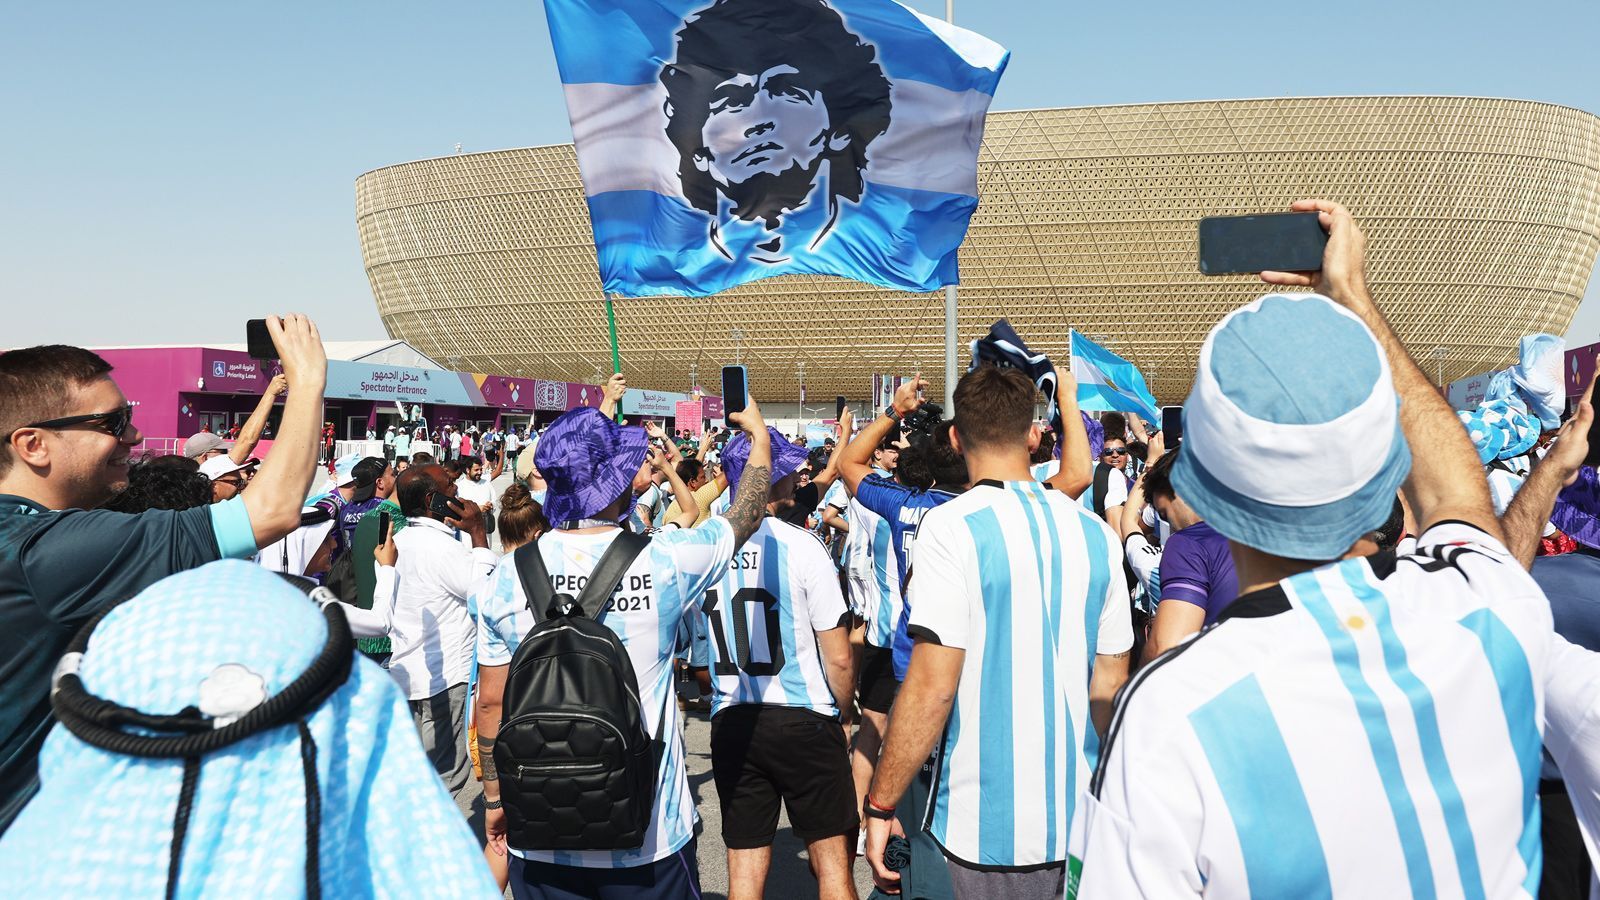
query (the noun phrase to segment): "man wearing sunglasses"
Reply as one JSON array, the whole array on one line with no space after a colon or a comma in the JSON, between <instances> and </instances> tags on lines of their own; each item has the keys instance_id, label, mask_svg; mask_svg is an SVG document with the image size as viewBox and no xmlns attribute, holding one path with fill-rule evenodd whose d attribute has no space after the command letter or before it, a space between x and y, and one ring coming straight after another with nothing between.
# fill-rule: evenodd
<instances>
[{"instance_id":1,"label":"man wearing sunglasses","mask_svg":"<svg viewBox=\"0 0 1600 900\"><path fill-rule=\"evenodd\" d=\"M1119 438L1107 438L1095 467L1090 489L1080 498L1080 502L1105 520L1115 529L1119 529L1122 510L1127 500L1129 483L1124 471L1129 458L1124 439Z\"/></svg>"},{"instance_id":2,"label":"man wearing sunglasses","mask_svg":"<svg viewBox=\"0 0 1600 900\"><path fill-rule=\"evenodd\" d=\"M131 515L97 508L128 485L129 454L144 437L132 422L134 409L111 376L111 366L89 350L59 345L25 348L0 355L0 832L7 828L37 788L37 757L49 726L51 673L75 632L89 619L166 576L225 557L246 558L296 528L313 471L327 362L316 327L302 315L266 319L291 389L277 443L248 492L219 503L182 511L156 510Z\"/></svg>"}]
</instances>

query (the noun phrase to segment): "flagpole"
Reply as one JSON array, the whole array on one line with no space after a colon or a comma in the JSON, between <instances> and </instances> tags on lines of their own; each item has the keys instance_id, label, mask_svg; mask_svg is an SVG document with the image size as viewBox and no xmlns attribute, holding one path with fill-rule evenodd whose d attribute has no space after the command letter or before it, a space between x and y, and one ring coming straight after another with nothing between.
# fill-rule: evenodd
<instances>
[{"instance_id":1,"label":"flagpole","mask_svg":"<svg viewBox=\"0 0 1600 900\"><path fill-rule=\"evenodd\" d=\"M613 373L621 373L621 368L619 346L615 314L612 296L611 292L604 292L606 310L609 332L610 345ZM617 421L622 421L622 411L620 402L615 413Z\"/></svg>"},{"instance_id":2,"label":"flagpole","mask_svg":"<svg viewBox=\"0 0 1600 900\"><path fill-rule=\"evenodd\" d=\"M954 417L954 396L956 381L957 355L957 314L958 306L956 285L950 284L945 287L944 334L944 351L945 359L944 384L945 416ZM954 0L945 0L945 16L947 23L953 24L954 10Z\"/></svg>"}]
</instances>

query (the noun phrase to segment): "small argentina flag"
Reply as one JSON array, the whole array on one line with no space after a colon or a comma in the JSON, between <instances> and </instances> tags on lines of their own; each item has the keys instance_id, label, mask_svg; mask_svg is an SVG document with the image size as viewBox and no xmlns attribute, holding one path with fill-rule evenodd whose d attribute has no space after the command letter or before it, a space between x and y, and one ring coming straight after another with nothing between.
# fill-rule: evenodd
<instances>
[{"instance_id":1,"label":"small argentina flag","mask_svg":"<svg viewBox=\"0 0 1600 900\"><path fill-rule=\"evenodd\" d=\"M1078 387L1077 398L1080 408L1091 411L1113 410L1136 413L1149 422L1160 423L1160 411L1141 371L1133 364L1075 330L1070 331L1071 370Z\"/></svg>"},{"instance_id":2,"label":"small argentina flag","mask_svg":"<svg viewBox=\"0 0 1600 900\"><path fill-rule=\"evenodd\" d=\"M976 165L987 109L1010 53L993 42L887 0L545 0L595 237L604 290L627 296L712 294L759 278L798 273L838 275L893 289L927 292L958 281L956 253L978 201Z\"/></svg>"}]
</instances>

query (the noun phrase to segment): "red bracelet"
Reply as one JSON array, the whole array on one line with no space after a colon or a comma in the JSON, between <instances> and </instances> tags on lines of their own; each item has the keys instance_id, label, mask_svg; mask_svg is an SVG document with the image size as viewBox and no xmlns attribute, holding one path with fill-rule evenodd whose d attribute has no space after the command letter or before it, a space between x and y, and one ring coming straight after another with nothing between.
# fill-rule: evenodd
<instances>
[{"instance_id":1,"label":"red bracelet","mask_svg":"<svg viewBox=\"0 0 1600 900\"><path fill-rule=\"evenodd\" d=\"M865 799L868 806L880 812L892 814L896 811L894 806L884 806L878 803L868 794Z\"/></svg>"}]
</instances>

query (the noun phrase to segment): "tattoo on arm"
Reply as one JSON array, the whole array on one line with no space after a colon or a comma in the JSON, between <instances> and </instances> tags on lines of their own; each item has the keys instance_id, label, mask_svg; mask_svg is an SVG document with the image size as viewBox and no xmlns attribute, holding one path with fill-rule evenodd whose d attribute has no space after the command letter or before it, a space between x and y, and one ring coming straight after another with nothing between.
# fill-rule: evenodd
<instances>
[{"instance_id":1,"label":"tattoo on arm","mask_svg":"<svg viewBox=\"0 0 1600 900\"><path fill-rule=\"evenodd\" d=\"M739 482L736 495L726 516L734 531L735 546L742 546L760 526L766 514L766 504L770 488L770 468L766 466L746 466Z\"/></svg>"}]
</instances>

